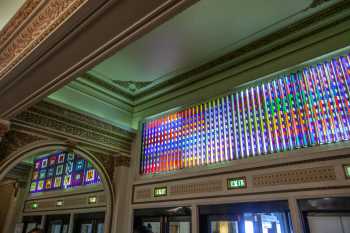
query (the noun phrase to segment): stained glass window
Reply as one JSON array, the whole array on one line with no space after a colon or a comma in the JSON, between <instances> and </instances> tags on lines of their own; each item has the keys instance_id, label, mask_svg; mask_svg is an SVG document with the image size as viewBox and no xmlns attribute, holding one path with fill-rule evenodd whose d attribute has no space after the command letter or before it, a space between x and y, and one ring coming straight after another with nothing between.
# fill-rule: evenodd
<instances>
[{"instance_id":1,"label":"stained glass window","mask_svg":"<svg viewBox=\"0 0 350 233\"><path fill-rule=\"evenodd\" d=\"M30 193L49 191L55 190L64 189L86 185L97 184L102 183L99 175L95 168L93 168L92 164L78 155L70 152L57 152L47 156L38 158L34 162L34 169L32 175L32 181L30 185Z\"/></svg>"},{"instance_id":2,"label":"stained glass window","mask_svg":"<svg viewBox=\"0 0 350 233\"><path fill-rule=\"evenodd\" d=\"M296 72L281 76L269 81L263 81L242 89L231 94L213 99L204 103L195 105L174 113L167 114L155 119L146 120L142 128L141 174L150 174L170 171L185 168L201 166L233 160L249 158L265 154L274 153L328 143L333 143L350 139L350 55L333 58L321 63L305 67Z\"/></svg>"}]
</instances>

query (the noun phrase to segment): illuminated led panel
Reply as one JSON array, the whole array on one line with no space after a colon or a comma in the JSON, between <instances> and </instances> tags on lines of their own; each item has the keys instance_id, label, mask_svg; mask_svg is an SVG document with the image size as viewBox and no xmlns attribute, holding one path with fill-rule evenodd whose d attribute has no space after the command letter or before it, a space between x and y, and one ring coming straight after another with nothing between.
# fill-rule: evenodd
<instances>
[{"instance_id":1,"label":"illuminated led panel","mask_svg":"<svg viewBox=\"0 0 350 233\"><path fill-rule=\"evenodd\" d=\"M142 138L141 174L151 174L165 172L181 169L220 163L227 161L240 159L329 143L333 143L350 139L350 55L334 58L318 64L302 68L298 71L242 89L229 95L224 96L154 119L148 120L143 124ZM35 165L39 173L34 175L40 177L41 172L47 172L46 163L43 159ZM32 182L32 189L39 187L40 183Z\"/></svg>"},{"instance_id":2,"label":"illuminated led panel","mask_svg":"<svg viewBox=\"0 0 350 233\"><path fill-rule=\"evenodd\" d=\"M57 152L48 156L42 157L34 161L34 167L32 175L32 180L30 186L30 193L43 192L64 189L86 185L96 184L101 183L100 177L97 171L93 168L92 164L87 161L79 156L73 153L63 152Z\"/></svg>"}]
</instances>

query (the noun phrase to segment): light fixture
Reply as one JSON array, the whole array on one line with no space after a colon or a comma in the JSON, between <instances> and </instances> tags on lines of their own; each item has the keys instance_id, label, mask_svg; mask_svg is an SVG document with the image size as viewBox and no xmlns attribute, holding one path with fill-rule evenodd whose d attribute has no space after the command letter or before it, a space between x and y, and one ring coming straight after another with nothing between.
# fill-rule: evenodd
<instances>
[{"instance_id":1,"label":"light fixture","mask_svg":"<svg viewBox=\"0 0 350 233\"><path fill-rule=\"evenodd\" d=\"M154 197L168 196L167 195L167 187L158 187L154 188Z\"/></svg>"},{"instance_id":2,"label":"light fixture","mask_svg":"<svg viewBox=\"0 0 350 233\"><path fill-rule=\"evenodd\" d=\"M90 196L92 197L88 197L88 204L96 204L97 202L97 197L95 196Z\"/></svg>"},{"instance_id":3,"label":"light fixture","mask_svg":"<svg viewBox=\"0 0 350 233\"><path fill-rule=\"evenodd\" d=\"M34 202L31 204L31 208L33 209L37 209L39 207L38 203Z\"/></svg>"},{"instance_id":4,"label":"light fixture","mask_svg":"<svg viewBox=\"0 0 350 233\"><path fill-rule=\"evenodd\" d=\"M58 207L62 207L64 205L64 201L62 200L58 200L56 203L57 208Z\"/></svg>"}]
</instances>

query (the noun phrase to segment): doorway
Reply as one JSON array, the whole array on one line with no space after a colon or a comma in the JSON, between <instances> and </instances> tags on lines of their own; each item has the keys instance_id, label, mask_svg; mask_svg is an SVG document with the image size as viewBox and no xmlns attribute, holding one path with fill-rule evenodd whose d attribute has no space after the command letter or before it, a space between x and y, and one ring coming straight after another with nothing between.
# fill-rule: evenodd
<instances>
[{"instance_id":1,"label":"doorway","mask_svg":"<svg viewBox=\"0 0 350 233\"><path fill-rule=\"evenodd\" d=\"M134 213L134 230L138 230L143 232L154 233L191 233L191 212L190 208L186 207L177 207L173 208L155 209L136 210Z\"/></svg>"},{"instance_id":2,"label":"doorway","mask_svg":"<svg viewBox=\"0 0 350 233\"><path fill-rule=\"evenodd\" d=\"M99 212L97 213L93 213L79 214L75 215L74 220L75 218L74 225L74 232L79 233L104 233L104 226L105 213L103 212Z\"/></svg>"}]
</instances>

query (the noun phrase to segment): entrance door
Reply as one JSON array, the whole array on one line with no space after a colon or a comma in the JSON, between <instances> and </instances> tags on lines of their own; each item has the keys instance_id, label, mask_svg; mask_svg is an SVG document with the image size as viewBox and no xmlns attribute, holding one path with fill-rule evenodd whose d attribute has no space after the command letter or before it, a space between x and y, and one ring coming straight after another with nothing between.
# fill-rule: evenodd
<instances>
[{"instance_id":1,"label":"entrance door","mask_svg":"<svg viewBox=\"0 0 350 233\"><path fill-rule=\"evenodd\" d=\"M75 215L75 219L74 230L75 233L103 233L104 231L104 223L105 213L103 212L98 212L100 213L95 213L81 214Z\"/></svg>"},{"instance_id":2,"label":"entrance door","mask_svg":"<svg viewBox=\"0 0 350 233\"><path fill-rule=\"evenodd\" d=\"M45 228L47 233L68 233L70 215L49 215L51 216L47 216L46 225L46 227Z\"/></svg>"},{"instance_id":3,"label":"entrance door","mask_svg":"<svg viewBox=\"0 0 350 233\"><path fill-rule=\"evenodd\" d=\"M33 229L40 226L41 222L42 216L25 216L23 219L23 233L27 233L31 231Z\"/></svg>"},{"instance_id":4,"label":"entrance door","mask_svg":"<svg viewBox=\"0 0 350 233\"><path fill-rule=\"evenodd\" d=\"M239 233L239 229L238 220L232 216L213 216L209 217L209 222L208 226L209 230L210 233Z\"/></svg>"},{"instance_id":5,"label":"entrance door","mask_svg":"<svg viewBox=\"0 0 350 233\"><path fill-rule=\"evenodd\" d=\"M134 220L134 232L160 233L191 233L191 210L186 207L178 207L176 208L153 209L137 210L135 211Z\"/></svg>"},{"instance_id":6,"label":"entrance door","mask_svg":"<svg viewBox=\"0 0 350 233\"><path fill-rule=\"evenodd\" d=\"M307 199L299 200L299 208L303 215L304 231L307 233L350 233L350 197L329 197L325 198Z\"/></svg>"},{"instance_id":7,"label":"entrance door","mask_svg":"<svg viewBox=\"0 0 350 233\"><path fill-rule=\"evenodd\" d=\"M200 207L200 232L203 233L290 233L292 232L288 206L288 202L282 202L272 202L250 203L228 204L221 205L203 206Z\"/></svg>"}]
</instances>

